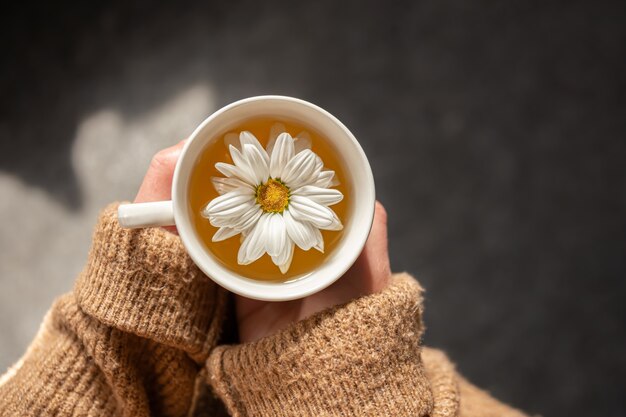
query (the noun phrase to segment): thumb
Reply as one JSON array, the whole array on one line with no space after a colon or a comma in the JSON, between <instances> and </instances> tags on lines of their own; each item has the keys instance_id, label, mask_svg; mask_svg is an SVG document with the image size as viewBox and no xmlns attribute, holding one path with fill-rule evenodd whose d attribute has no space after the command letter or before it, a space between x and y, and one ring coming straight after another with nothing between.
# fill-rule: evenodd
<instances>
[{"instance_id":1,"label":"thumb","mask_svg":"<svg viewBox=\"0 0 626 417\"><path fill-rule=\"evenodd\" d=\"M374 217L371 231L363 250L351 268L346 272L345 276L336 283L338 288L339 287L349 292L343 295L349 299L358 296L379 292L385 289L390 282L391 272L388 250L387 227L387 215L386 211L381 203L376 201Z\"/></svg>"},{"instance_id":2,"label":"thumb","mask_svg":"<svg viewBox=\"0 0 626 417\"><path fill-rule=\"evenodd\" d=\"M176 145L162 150L155 154L152 159L150 165L137 194L134 203L171 200L171 191L173 176L176 164L184 145L185 141L181 141Z\"/></svg>"},{"instance_id":3,"label":"thumb","mask_svg":"<svg viewBox=\"0 0 626 417\"><path fill-rule=\"evenodd\" d=\"M370 280L370 290L372 293L379 292L386 288L391 278L391 271L388 250L387 213L381 202L377 201L376 203L373 223L371 231L363 251L357 263L360 263L361 268L365 269Z\"/></svg>"}]
</instances>

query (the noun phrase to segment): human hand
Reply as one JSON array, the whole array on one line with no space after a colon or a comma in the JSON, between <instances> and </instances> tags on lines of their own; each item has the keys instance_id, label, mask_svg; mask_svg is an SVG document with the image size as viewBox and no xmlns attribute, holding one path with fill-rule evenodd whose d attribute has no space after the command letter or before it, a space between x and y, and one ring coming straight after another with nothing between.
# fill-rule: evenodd
<instances>
[{"instance_id":1,"label":"human hand","mask_svg":"<svg viewBox=\"0 0 626 417\"><path fill-rule=\"evenodd\" d=\"M171 192L174 170L179 157L186 140L184 140L171 147L163 149L155 154L152 159L134 201L136 203L171 200ZM177 234L176 226L169 226L164 228L173 233Z\"/></svg>"},{"instance_id":2,"label":"human hand","mask_svg":"<svg viewBox=\"0 0 626 417\"><path fill-rule=\"evenodd\" d=\"M241 296L235 296L240 342L251 342L274 333L290 324L306 318L318 312L330 307L347 302L358 297L379 292L385 289L391 280L391 271L388 253L387 230L387 214L381 203L377 201L375 209L374 219L371 232L363 250L355 263L342 277L329 287L317 293L301 299L283 302L268 302L249 299Z\"/></svg>"},{"instance_id":3,"label":"human hand","mask_svg":"<svg viewBox=\"0 0 626 417\"><path fill-rule=\"evenodd\" d=\"M364 248L354 265L336 282L322 291L302 299L283 302L267 302L254 300L239 296L235 296L240 341L245 342L253 341L274 333L292 323L306 318L329 307L347 302L357 297L382 291L389 283L391 275L387 244L387 214L381 203L376 202L374 218L371 232ZM134 201L138 203L155 201L170 200L172 183L175 166L185 142L181 141L177 145L161 150L154 156ZM176 233L175 227L166 227L170 231Z\"/></svg>"}]
</instances>

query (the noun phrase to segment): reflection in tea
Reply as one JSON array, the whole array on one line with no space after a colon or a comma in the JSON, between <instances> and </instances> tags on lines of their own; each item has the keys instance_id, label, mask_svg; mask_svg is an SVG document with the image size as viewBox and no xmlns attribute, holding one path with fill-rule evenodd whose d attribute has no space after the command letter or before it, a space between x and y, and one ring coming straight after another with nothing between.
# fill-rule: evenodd
<instances>
[{"instance_id":1,"label":"reflection in tea","mask_svg":"<svg viewBox=\"0 0 626 417\"><path fill-rule=\"evenodd\" d=\"M350 190L346 186L344 173L329 142L314 130L290 121L271 118L255 118L247 121L212 140L199 157L190 179L189 189L190 207L198 235L212 254L234 272L252 279L286 281L310 272L328 256L341 237Z\"/></svg>"}]
</instances>

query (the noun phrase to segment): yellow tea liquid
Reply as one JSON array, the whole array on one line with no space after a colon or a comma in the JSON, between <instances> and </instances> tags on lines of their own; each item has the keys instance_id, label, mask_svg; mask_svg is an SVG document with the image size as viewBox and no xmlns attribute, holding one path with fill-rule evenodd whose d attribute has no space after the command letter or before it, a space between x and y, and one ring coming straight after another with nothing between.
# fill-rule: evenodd
<instances>
[{"instance_id":1,"label":"yellow tea liquid","mask_svg":"<svg viewBox=\"0 0 626 417\"><path fill-rule=\"evenodd\" d=\"M251 131L265 148L268 142L271 126L277 123L282 123L288 133L295 137L302 131L308 132L311 138L312 150L324 161L324 170L333 170L340 185L333 187L345 195L342 201L330 207L345 225L345 217L350 201L350 191L347 186L345 173L331 144L313 129L293 121L267 117L251 119L228 131L224 132L216 138L202 151L192 172L189 185L190 208L196 231L210 253L231 270L243 276L253 279L267 281L288 281L310 272L320 265L333 250L343 235L343 231L321 231L324 241L324 254L314 249L304 251L295 245L293 260L287 273L283 274L266 253L260 259L248 265L238 265L237 260L241 234L219 242L212 242L212 237L218 228L214 227L201 214L204 207L213 199L219 196L211 181L211 176L224 177L215 167L216 162L233 163L224 140L224 134L231 132Z\"/></svg>"}]
</instances>

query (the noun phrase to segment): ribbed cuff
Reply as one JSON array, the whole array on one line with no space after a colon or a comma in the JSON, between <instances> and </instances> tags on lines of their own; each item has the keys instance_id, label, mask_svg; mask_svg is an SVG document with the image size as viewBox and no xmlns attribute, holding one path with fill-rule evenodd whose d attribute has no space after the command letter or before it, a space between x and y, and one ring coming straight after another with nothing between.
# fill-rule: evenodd
<instances>
[{"instance_id":1,"label":"ribbed cuff","mask_svg":"<svg viewBox=\"0 0 626 417\"><path fill-rule=\"evenodd\" d=\"M196 361L203 362L218 338L226 303L226 291L215 284L199 270L187 254L179 238L160 228L152 228L129 230L120 228L117 218L117 204L112 204L103 211L95 228L92 245L87 264L75 286L76 298L81 309L103 323L128 332L185 350Z\"/></svg>"},{"instance_id":2,"label":"ribbed cuff","mask_svg":"<svg viewBox=\"0 0 626 417\"><path fill-rule=\"evenodd\" d=\"M454 366L443 352L435 349L424 347L422 351L422 358L426 370L426 374L430 382L431 390L433 394L434 404L430 417L453 417L458 415L460 399L457 381L457 375Z\"/></svg>"},{"instance_id":3,"label":"ribbed cuff","mask_svg":"<svg viewBox=\"0 0 626 417\"><path fill-rule=\"evenodd\" d=\"M233 416L342 416L351 415L366 416L399 415L423 416L429 414L433 406L433 398L421 359L420 339L422 332L422 289L407 273L394 276L392 285L381 293L360 298L341 306L321 312L274 335L249 344L217 347L212 353L206 365L209 383Z\"/></svg>"}]
</instances>

